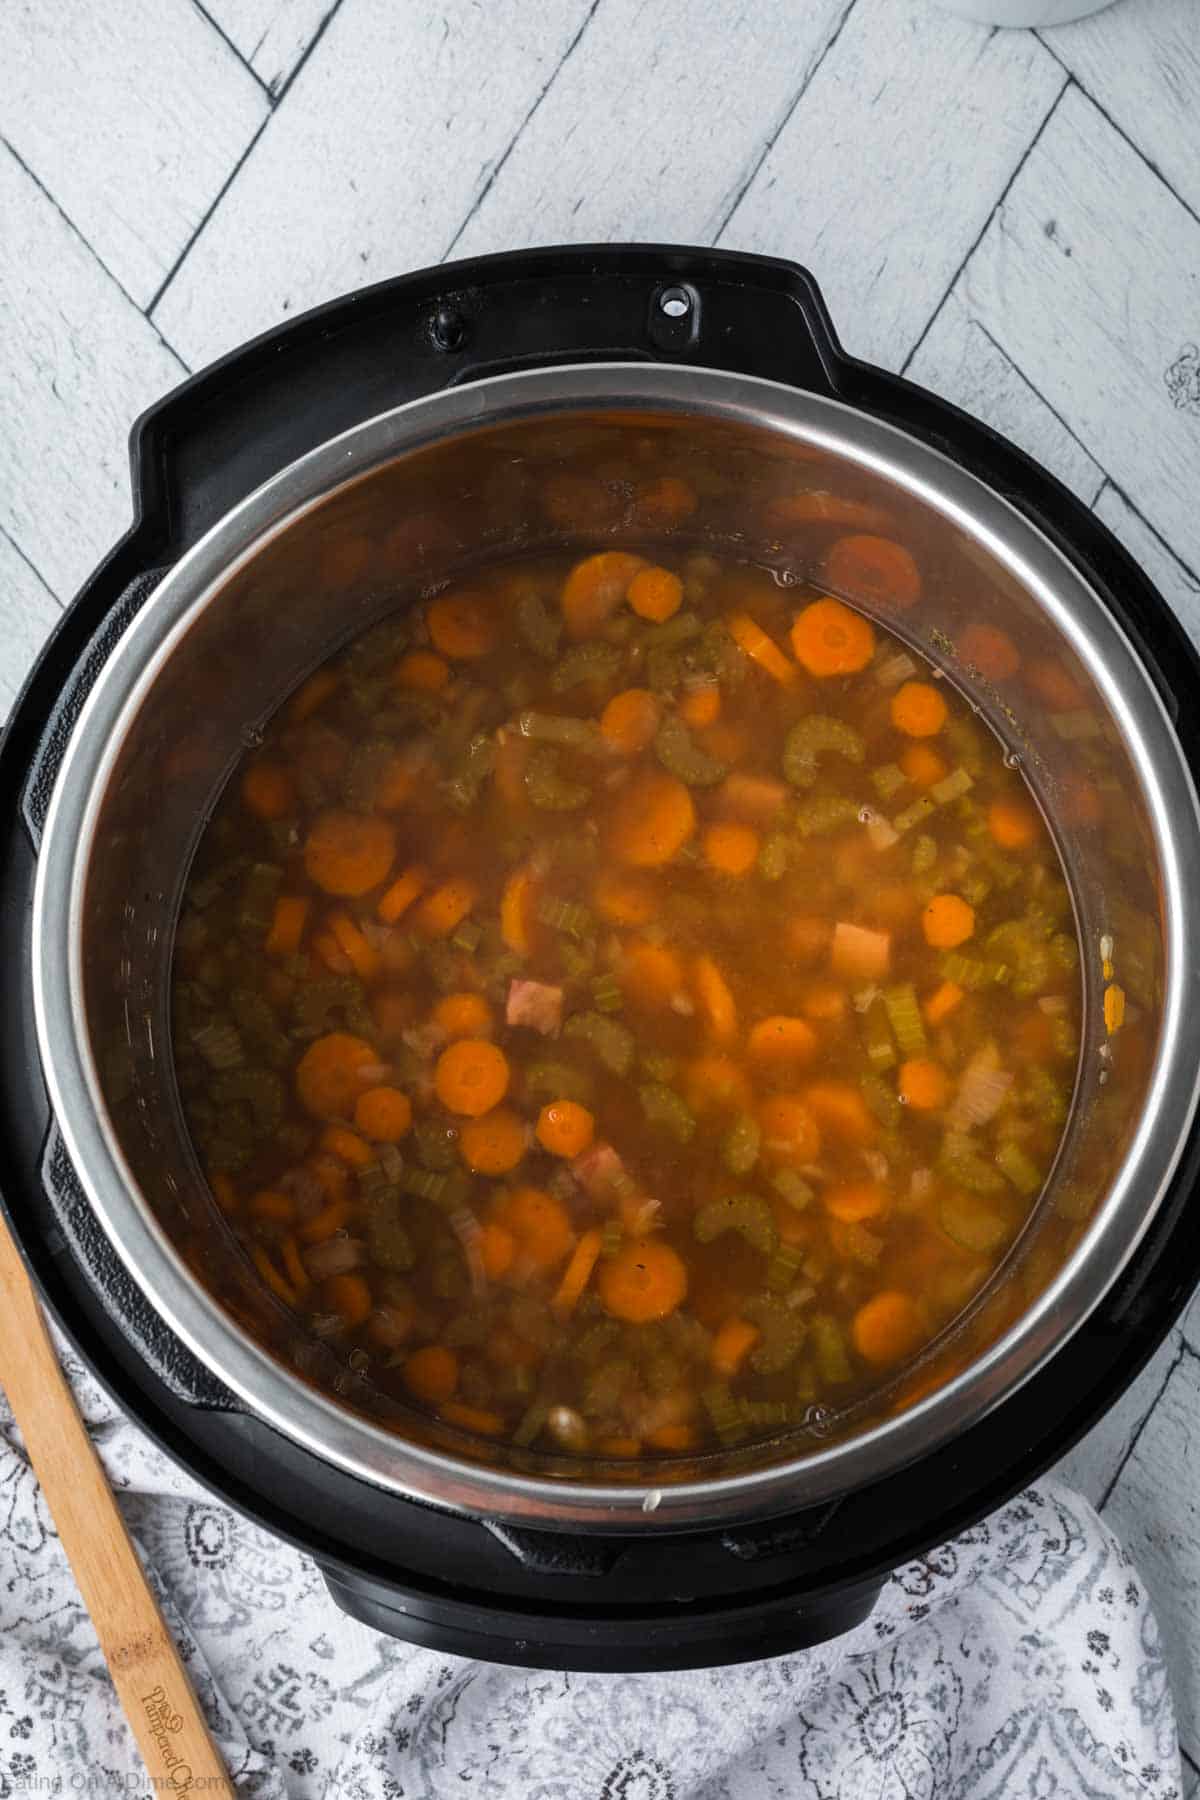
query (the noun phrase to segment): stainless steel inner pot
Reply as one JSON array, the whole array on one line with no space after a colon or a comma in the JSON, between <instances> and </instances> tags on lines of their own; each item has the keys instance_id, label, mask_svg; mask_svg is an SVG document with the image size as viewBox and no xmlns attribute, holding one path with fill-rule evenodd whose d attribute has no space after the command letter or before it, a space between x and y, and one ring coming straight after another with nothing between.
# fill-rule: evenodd
<instances>
[{"instance_id":1,"label":"stainless steel inner pot","mask_svg":"<svg viewBox=\"0 0 1200 1800\"><path fill-rule=\"evenodd\" d=\"M1172 727L1134 648L1092 589L1042 533L962 467L896 430L830 401L761 380L670 366L588 364L493 378L414 403L368 421L303 458L239 505L170 571L109 657L72 735L46 824L35 896L34 979L40 1049L57 1122L92 1205L132 1275L177 1334L252 1410L326 1460L386 1489L464 1510L578 1528L655 1529L800 1508L886 1476L967 1427L1028 1379L1087 1316L1121 1273L1162 1200L1195 1109L1200 1058L1200 1012L1188 946L1200 940L1200 825L1194 788ZM396 1423L374 1413L351 1371L322 1368L322 1351L269 1303L240 1259L233 1290L219 1301L194 1271L239 1259L203 1180L182 1122L170 1060L168 986L173 925L184 875L203 822L230 771L284 695L346 639L477 556L563 544L563 529L543 504L548 471L568 496L580 473L602 468L614 493L663 433L683 434L692 463L713 473L694 539L773 567L783 582L805 577L804 531L789 523L788 494L847 490L895 524L928 571L923 603L905 615L853 596L948 672L1023 765L1060 842L1084 947L1084 1040L1071 1120L1037 1217L960 1330L975 1352L968 1366L901 1410L884 1406L832 1439L815 1432L598 1481L565 1459L492 1451L488 1462L414 1418ZM955 652L965 620L1002 623L1028 654L1053 654L1079 688L1080 704L1064 714L1008 701ZM1115 982L1130 995L1137 1053L1105 1030L1104 994ZM1105 794L1105 823L1074 815L1071 786L1084 765ZM623 542L619 523L577 518L572 542ZM1039 1231L1065 1246L1066 1261L1038 1267Z\"/></svg>"}]
</instances>

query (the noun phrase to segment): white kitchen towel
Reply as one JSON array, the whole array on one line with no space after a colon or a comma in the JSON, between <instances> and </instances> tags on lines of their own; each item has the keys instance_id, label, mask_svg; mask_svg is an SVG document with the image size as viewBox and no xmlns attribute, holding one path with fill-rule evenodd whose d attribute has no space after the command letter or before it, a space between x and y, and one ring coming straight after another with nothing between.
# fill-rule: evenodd
<instances>
[{"instance_id":1,"label":"white kitchen towel","mask_svg":"<svg viewBox=\"0 0 1200 1800\"><path fill-rule=\"evenodd\" d=\"M970 1532L892 1576L871 1619L842 1640L814 1650L733 1668L661 1675L588 1675L521 1671L434 1654L379 1636L336 1612L312 1563L224 1508L153 1447L67 1352L66 1368L241 1794L319 1800L946 1800L1177 1800L1182 1786L1174 1712L1157 1626L1136 1569L1085 1501L1053 1481L1042 1482ZM151 1793L44 1503L7 1410L0 1417L0 1794L148 1797Z\"/></svg>"}]
</instances>

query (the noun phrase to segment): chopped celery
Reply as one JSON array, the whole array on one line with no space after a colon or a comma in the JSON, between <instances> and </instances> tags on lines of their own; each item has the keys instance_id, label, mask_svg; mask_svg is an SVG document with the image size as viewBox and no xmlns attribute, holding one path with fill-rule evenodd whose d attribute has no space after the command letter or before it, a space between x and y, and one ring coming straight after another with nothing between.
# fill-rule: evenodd
<instances>
[{"instance_id":1,"label":"chopped celery","mask_svg":"<svg viewBox=\"0 0 1200 1800\"><path fill-rule=\"evenodd\" d=\"M638 1088L644 1118L649 1124L664 1129L681 1144L687 1144L695 1133L696 1121L690 1109L673 1088L660 1083L647 1083Z\"/></svg>"},{"instance_id":2,"label":"chopped celery","mask_svg":"<svg viewBox=\"0 0 1200 1800\"><path fill-rule=\"evenodd\" d=\"M796 787L811 787L815 781L818 771L818 756L835 753L855 765L861 765L865 759L865 743L862 735L844 720L822 714L811 714L801 720L789 731L783 747L782 766L785 777Z\"/></svg>"},{"instance_id":3,"label":"chopped celery","mask_svg":"<svg viewBox=\"0 0 1200 1800\"><path fill-rule=\"evenodd\" d=\"M922 1054L926 1047L926 1038L918 1000L912 983L903 983L884 990L883 1001L889 1022L901 1051L907 1056Z\"/></svg>"},{"instance_id":4,"label":"chopped celery","mask_svg":"<svg viewBox=\"0 0 1200 1800\"><path fill-rule=\"evenodd\" d=\"M911 865L914 876L919 876L927 873L932 869L937 860L938 851L935 839L925 833L917 837L913 847Z\"/></svg>"},{"instance_id":5,"label":"chopped celery","mask_svg":"<svg viewBox=\"0 0 1200 1800\"><path fill-rule=\"evenodd\" d=\"M897 765L893 763L879 766L871 772L871 780L880 798L885 800L891 798L900 788L906 784L908 779Z\"/></svg>"},{"instance_id":6,"label":"chopped celery","mask_svg":"<svg viewBox=\"0 0 1200 1800\"><path fill-rule=\"evenodd\" d=\"M893 828L901 835L928 819L936 810L935 804L927 796L921 796L907 808L892 819Z\"/></svg>"},{"instance_id":7,"label":"chopped celery","mask_svg":"<svg viewBox=\"0 0 1200 1800\"><path fill-rule=\"evenodd\" d=\"M979 1254L990 1254L999 1248L1009 1234L1009 1228L1002 1215L979 1204L977 1200L961 1193L954 1192L944 1195L939 1204L939 1223L948 1236L961 1247Z\"/></svg>"},{"instance_id":8,"label":"chopped celery","mask_svg":"<svg viewBox=\"0 0 1200 1800\"><path fill-rule=\"evenodd\" d=\"M771 1178L771 1187L796 1211L805 1210L811 1203L814 1197L814 1191L811 1185L794 1170L785 1168L775 1171Z\"/></svg>"},{"instance_id":9,"label":"chopped celery","mask_svg":"<svg viewBox=\"0 0 1200 1800\"><path fill-rule=\"evenodd\" d=\"M750 1354L750 1367L761 1375L778 1373L792 1363L805 1342L808 1326L796 1309L789 1307L777 1296L765 1296L748 1301L743 1309L746 1317L760 1328L761 1338Z\"/></svg>"},{"instance_id":10,"label":"chopped celery","mask_svg":"<svg viewBox=\"0 0 1200 1800\"><path fill-rule=\"evenodd\" d=\"M563 1028L563 1037L583 1040L589 1044L599 1060L610 1072L619 1077L627 1076L632 1066L635 1046L633 1034L619 1021L595 1011L586 1011L575 1014L568 1018Z\"/></svg>"},{"instance_id":11,"label":"chopped celery","mask_svg":"<svg viewBox=\"0 0 1200 1800\"><path fill-rule=\"evenodd\" d=\"M760 1129L751 1114L740 1114L728 1128L721 1140L720 1155L723 1164L730 1174L741 1176L749 1173L758 1160L761 1138Z\"/></svg>"},{"instance_id":12,"label":"chopped celery","mask_svg":"<svg viewBox=\"0 0 1200 1800\"><path fill-rule=\"evenodd\" d=\"M877 998L872 1001L863 1016L863 1042L873 1070L881 1071L893 1067L898 1059L887 1009L883 1000Z\"/></svg>"},{"instance_id":13,"label":"chopped celery","mask_svg":"<svg viewBox=\"0 0 1200 1800\"><path fill-rule=\"evenodd\" d=\"M660 725L654 741L655 753L663 768L689 786L706 787L717 785L729 771L727 764L709 755L695 744L685 723L677 714L669 714Z\"/></svg>"},{"instance_id":14,"label":"chopped celery","mask_svg":"<svg viewBox=\"0 0 1200 1800\"><path fill-rule=\"evenodd\" d=\"M995 1161L1005 1176L1019 1192L1030 1197L1040 1190L1043 1178L1041 1172L1017 1142L1007 1139L996 1151Z\"/></svg>"},{"instance_id":15,"label":"chopped celery","mask_svg":"<svg viewBox=\"0 0 1200 1800\"><path fill-rule=\"evenodd\" d=\"M931 786L929 791L931 799L938 805L944 805L965 795L974 785L972 777L966 769L960 766L951 771L946 777Z\"/></svg>"},{"instance_id":16,"label":"chopped celery","mask_svg":"<svg viewBox=\"0 0 1200 1800\"><path fill-rule=\"evenodd\" d=\"M708 1243L729 1230L737 1232L754 1248L769 1256L774 1252L778 1239L769 1204L755 1194L740 1193L721 1197L707 1202L696 1211L693 1218L693 1231L699 1242Z\"/></svg>"},{"instance_id":17,"label":"chopped celery","mask_svg":"<svg viewBox=\"0 0 1200 1800\"><path fill-rule=\"evenodd\" d=\"M795 817L796 827L802 837L827 834L857 822L860 810L859 804L850 798L834 795L829 795L812 799L798 807Z\"/></svg>"}]
</instances>

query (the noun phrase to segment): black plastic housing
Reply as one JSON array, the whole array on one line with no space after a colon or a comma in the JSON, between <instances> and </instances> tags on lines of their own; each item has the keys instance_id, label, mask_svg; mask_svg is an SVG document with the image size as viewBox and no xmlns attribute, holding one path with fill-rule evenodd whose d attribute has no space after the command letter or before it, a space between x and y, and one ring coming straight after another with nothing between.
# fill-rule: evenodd
<instances>
[{"instance_id":1,"label":"black plastic housing","mask_svg":"<svg viewBox=\"0 0 1200 1800\"><path fill-rule=\"evenodd\" d=\"M101 1381L157 1442L219 1496L318 1558L338 1605L382 1631L458 1654L543 1666L611 1670L694 1666L771 1655L834 1636L866 1616L888 1572L991 1511L1062 1455L1133 1379L1180 1311L1200 1276L1200 1209L1189 1204L1200 1167L1200 1130L1193 1128L1167 1201L1118 1285L1085 1326L1024 1389L958 1440L884 1482L808 1513L736 1530L600 1538L517 1530L403 1501L346 1475L285 1439L239 1405L151 1310L104 1238L53 1130L38 1061L29 977L31 901L44 808L77 710L111 646L164 573L232 505L298 456L362 419L442 387L525 366L577 360L659 360L741 371L820 393L898 425L962 463L1046 530L1102 596L1138 648L1174 722L1194 776L1200 777L1196 655L1170 610L1104 526L1062 486L1009 443L938 398L842 352L813 277L791 263L707 250L648 245L537 250L450 265L383 283L318 309L254 341L179 387L135 423L131 444L135 523L69 607L16 704L0 750L0 959L23 977L9 989L0 1030L0 1133L4 1209L49 1306Z\"/></svg>"}]
</instances>

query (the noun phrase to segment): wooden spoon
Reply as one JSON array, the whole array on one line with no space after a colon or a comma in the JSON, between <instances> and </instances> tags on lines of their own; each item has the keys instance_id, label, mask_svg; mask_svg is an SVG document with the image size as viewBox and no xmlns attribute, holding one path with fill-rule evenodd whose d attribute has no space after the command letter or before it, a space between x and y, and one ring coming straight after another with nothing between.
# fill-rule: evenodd
<instances>
[{"instance_id":1,"label":"wooden spoon","mask_svg":"<svg viewBox=\"0 0 1200 1800\"><path fill-rule=\"evenodd\" d=\"M0 1215L0 1377L90 1615L119 1698L157 1792L236 1797L235 1790L200 1709L178 1651L161 1614L57 1358L33 1287L5 1220Z\"/></svg>"}]
</instances>

